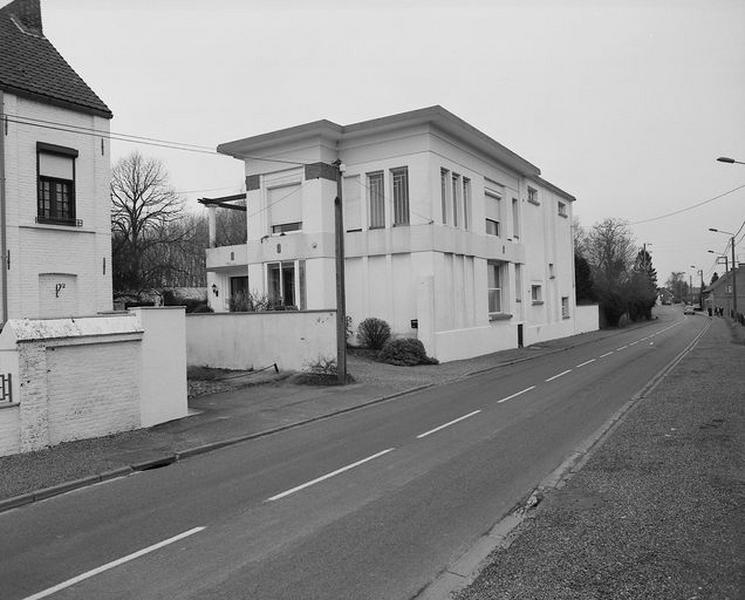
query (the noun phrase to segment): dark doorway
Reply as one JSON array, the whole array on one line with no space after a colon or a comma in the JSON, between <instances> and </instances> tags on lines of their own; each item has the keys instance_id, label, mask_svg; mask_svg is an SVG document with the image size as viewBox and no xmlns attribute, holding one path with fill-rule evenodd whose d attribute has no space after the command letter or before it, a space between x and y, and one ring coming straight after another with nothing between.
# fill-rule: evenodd
<instances>
[{"instance_id":1,"label":"dark doorway","mask_svg":"<svg viewBox=\"0 0 745 600\"><path fill-rule=\"evenodd\" d=\"M522 348L524 344L523 343L523 324L518 324L517 327L517 336L518 348Z\"/></svg>"}]
</instances>

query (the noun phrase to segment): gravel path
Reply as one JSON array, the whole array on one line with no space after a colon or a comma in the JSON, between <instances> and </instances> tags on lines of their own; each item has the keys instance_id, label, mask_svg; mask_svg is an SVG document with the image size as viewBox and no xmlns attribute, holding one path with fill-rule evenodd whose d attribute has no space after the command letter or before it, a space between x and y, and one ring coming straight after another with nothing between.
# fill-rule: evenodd
<instances>
[{"instance_id":1,"label":"gravel path","mask_svg":"<svg viewBox=\"0 0 745 600\"><path fill-rule=\"evenodd\" d=\"M745 344L735 342L726 322L716 318L713 328L651 395L639 403L565 488L550 493L522 526L510 548L495 551L474 584L456 596L458 600L548 599L745 599Z\"/></svg>"}]
</instances>

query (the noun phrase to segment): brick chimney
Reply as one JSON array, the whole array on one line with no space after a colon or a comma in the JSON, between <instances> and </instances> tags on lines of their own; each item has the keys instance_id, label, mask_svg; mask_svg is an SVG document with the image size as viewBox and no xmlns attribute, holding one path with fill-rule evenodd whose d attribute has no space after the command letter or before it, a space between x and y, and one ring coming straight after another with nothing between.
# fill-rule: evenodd
<instances>
[{"instance_id":1,"label":"brick chimney","mask_svg":"<svg viewBox=\"0 0 745 600\"><path fill-rule=\"evenodd\" d=\"M14 0L8 7L19 23L27 32L41 35L43 34L40 4L40 0Z\"/></svg>"}]
</instances>

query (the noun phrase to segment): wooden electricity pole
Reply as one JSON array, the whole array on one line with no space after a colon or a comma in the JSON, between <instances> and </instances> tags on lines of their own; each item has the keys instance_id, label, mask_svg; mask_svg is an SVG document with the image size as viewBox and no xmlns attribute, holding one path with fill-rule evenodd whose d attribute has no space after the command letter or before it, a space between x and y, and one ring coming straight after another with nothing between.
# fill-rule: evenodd
<instances>
[{"instance_id":1,"label":"wooden electricity pole","mask_svg":"<svg viewBox=\"0 0 745 600\"><path fill-rule=\"evenodd\" d=\"M340 385L345 385L347 378L346 345L346 317L345 294L345 269L344 236L342 201L342 188L343 166L339 159L334 164L337 170L337 194L334 201L335 217L335 244L336 300L337 350L337 374Z\"/></svg>"}]
</instances>

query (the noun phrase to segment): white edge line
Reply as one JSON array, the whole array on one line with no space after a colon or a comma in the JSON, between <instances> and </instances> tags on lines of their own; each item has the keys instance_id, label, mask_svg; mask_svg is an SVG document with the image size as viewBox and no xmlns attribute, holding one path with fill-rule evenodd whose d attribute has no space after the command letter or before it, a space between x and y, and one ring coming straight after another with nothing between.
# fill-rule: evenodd
<instances>
[{"instance_id":1,"label":"white edge line","mask_svg":"<svg viewBox=\"0 0 745 600\"><path fill-rule=\"evenodd\" d=\"M502 403L514 398L534 389L537 386L533 385L509 396L497 401L497 403Z\"/></svg>"},{"instance_id":2,"label":"white edge line","mask_svg":"<svg viewBox=\"0 0 745 600\"><path fill-rule=\"evenodd\" d=\"M482 411L479 409L448 422L433 429L423 433L416 436L418 440L431 434L441 430L449 426L459 422L477 414Z\"/></svg>"},{"instance_id":3,"label":"white edge line","mask_svg":"<svg viewBox=\"0 0 745 600\"><path fill-rule=\"evenodd\" d=\"M631 346L636 345L640 341L642 340L638 340L633 342L632 342L628 345Z\"/></svg>"},{"instance_id":4,"label":"white edge line","mask_svg":"<svg viewBox=\"0 0 745 600\"><path fill-rule=\"evenodd\" d=\"M37 600L44 598L94 576L140 557L199 532L205 529L204 525L187 531L152 545L128 555L76 576L52 587L27 597L22 600Z\"/></svg>"},{"instance_id":5,"label":"white edge line","mask_svg":"<svg viewBox=\"0 0 745 600\"><path fill-rule=\"evenodd\" d=\"M611 351L599 356L598 358L603 358L610 355L614 353L614 351Z\"/></svg>"},{"instance_id":6,"label":"white edge line","mask_svg":"<svg viewBox=\"0 0 745 600\"><path fill-rule=\"evenodd\" d=\"M572 370L573 369L568 369L564 371L549 378L545 380L545 382L549 382L559 378L571 372Z\"/></svg>"},{"instance_id":7,"label":"white edge line","mask_svg":"<svg viewBox=\"0 0 745 600\"><path fill-rule=\"evenodd\" d=\"M597 361L595 360L597 359L593 358L577 365L576 366L575 368L579 368L587 365L591 363Z\"/></svg>"},{"instance_id":8,"label":"white edge line","mask_svg":"<svg viewBox=\"0 0 745 600\"><path fill-rule=\"evenodd\" d=\"M394 450L396 448L390 448L345 466L312 480L290 489L273 496L263 502L270 502L281 499L294 493L330 478L372 460L382 456Z\"/></svg>"},{"instance_id":9,"label":"white edge line","mask_svg":"<svg viewBox=\"0 0 745 600\"><path fill-rule=\"evenodd\" d=\"M623 345L625 346L622 346L616 349L616 351L620 351L627 348L629 346Z\"/></svg>"}]
</instances>

